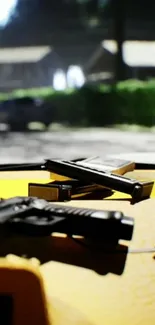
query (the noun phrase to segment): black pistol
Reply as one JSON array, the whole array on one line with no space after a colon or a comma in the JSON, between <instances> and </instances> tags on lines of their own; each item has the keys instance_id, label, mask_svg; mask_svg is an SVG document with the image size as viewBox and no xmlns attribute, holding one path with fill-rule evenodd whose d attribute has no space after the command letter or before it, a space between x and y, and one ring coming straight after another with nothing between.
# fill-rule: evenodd
<instances>
[{"instance_id":1,"label":"black pistol","mask_svg":"<svg viewBox=\"0 0 155 325\"><path fill-rule=\"evenodd\" d=\"M94 209L87 209L49 203L44 200L32 197L16 197L9 199L0 201L0 228L2 227L8 231L28 235L47 236L54 232L63 233L70 235L78 235L87 238L105 240L117 240L121 239L126 240L131 240L134 226L134 219L130 217L126 217L121 211L106 211Z\"/></svg>"}]
</instances>

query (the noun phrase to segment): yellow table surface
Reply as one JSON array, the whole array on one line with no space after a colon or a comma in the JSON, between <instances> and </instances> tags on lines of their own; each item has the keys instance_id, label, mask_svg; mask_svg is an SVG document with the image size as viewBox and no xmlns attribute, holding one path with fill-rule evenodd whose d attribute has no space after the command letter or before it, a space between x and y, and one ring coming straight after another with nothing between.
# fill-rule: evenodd
<instances>
[{"instance_id":1,"label":"yellow table surface","mask_svg":"<svg viewBox=\"0 0 155 325\"><path fill-rule=\"evenodd\" d=\"M20 256L35 257L39 258L41 262L41 271L44 279L47 295L50 296L50 308L52 312L51 320L51 324L58 325L62 324L97 325L102 325L106 324L111 325L155 325L155 262L154 257L155 253L131 253L103 254L102 250L92 249L83 246L69 238L57 236L53 236L46 238L0 238L0 256L4 256L10 253ZM104 200L78 201L72 201L66 204L80 207L84 207L113 210L121 210L125 215L134 217L135 221L135 227L132 241L127 243L120 242L120 250L122 246L139 249L154 248L155 244L155 207L154 190L151 198L134 205L130 205L130 200L116 192L113 197ZM29 181L47 182L50 176L48 173L41 174L33 173L33 178L31 173L27 174L21 173L22 179L21 180L18 173L18 179L7 180L8 176L0 174L0 196L5 197L19 195L27 195L27 185ZM147 178L155 179L155 172L147 173ZM141 172L143 177L145 173Z\"/></svg>"}]
</instances>

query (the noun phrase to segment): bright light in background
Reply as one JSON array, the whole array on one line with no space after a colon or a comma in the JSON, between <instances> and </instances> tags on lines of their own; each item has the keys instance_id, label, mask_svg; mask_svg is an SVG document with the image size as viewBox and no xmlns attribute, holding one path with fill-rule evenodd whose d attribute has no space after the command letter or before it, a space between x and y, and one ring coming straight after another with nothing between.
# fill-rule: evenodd
<instances>
[{"instance_id":1,"label":"bright light in background","mask_svg":"<svg viewBox=\"0 0 155 325\"><path fill-rule=\"evenodd\" d=\"M55 74L54 73L53 82L53 87L54 89L59 91L64 90L67 88L66 76L64 72L61 70L57 70Z\"/></svg>"},{"instance_id":2,"label":"bright light in background","mask_svg":"<svg viewBox=\"0 0 155 325\"><path fill-rule=\"evenodd\" d=\"M77 88L82 87L85 82L85 78L84 74L82 70L79 66L71 66L68 68L67 75L67 83L69 88Z\"/></svg>"},{"instance_id":3,"label":"bright light in background","mask_svg":"<svg viewBox=\"0 0 155 325\"><path fill-rule=\"evenodd\" d=\"M18 0L0 0L0 26L5 26L8 22L12 14L16 7L17 3Z\"/></svg>"}]
</instances>

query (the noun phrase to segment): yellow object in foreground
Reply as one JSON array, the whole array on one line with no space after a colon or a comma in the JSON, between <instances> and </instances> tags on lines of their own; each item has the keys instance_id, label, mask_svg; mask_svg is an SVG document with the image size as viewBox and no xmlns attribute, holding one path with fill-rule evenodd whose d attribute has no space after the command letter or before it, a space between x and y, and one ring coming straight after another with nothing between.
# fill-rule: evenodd
<instances>
[{"instance_id":1,"label":"yellow object in foreground","mask_svg":"<svg viewBox=\"0 0 155 325\"><path fill-rule=\"evenodd\" d=\"M85 325L89 324L81 314L74 310L63 304L62 301L54 298L51 299L45 292L43 279L38 264L40 262L33 258L29 260L11 254L4 258L0 258L0 323L4 325L35 325L33 324L41 325L66 324Z\"/></svg>"},{"instance_id":2,"label":"yellow object in foreground","mask_svg":"<svg viewBox=\"0 0 155 325\"><path fill-rule=\"evenodd\" d=\"M0 310L1 324L14 325L31 325L35 324L40 325L49 325L50 321L44 289L42 277L40 273L38 268L31 263L24 259L11 255L0 259Z\"/></svg>"},{"instance_id":3,"label":"yellow object in foreground","mask_svg":"<svg viewBox=\"0 0 155 325\"><path fill-rule=\"evenodd\" d=\"M120 210L126 215L135 218L135 225L133 239L129 244L122 242L119 243L119 249L120 253L103 253L101 249L95 249L91 250L68 237L55 234L50 237L37 238L11 237L2 237L0 240L0 256L5 256L11 253L19 256L34 257L40 261L40 266L33 260L20 262L17 257L7 257L8 263L13 263L15 268L19 268L20 263L30 270L31 269L35 279L39 279L38 286L41 290L42 296L47 309L44 313L48 325L68 325L72 324L81 325L100 325L104 324L113 325L147 325L145 324L154 325L155 319L155 263L153 249L155 245L155 202L154 198L155 194L153 189L152 198L138 203L134 205L120 193L116 193L107 200L85 201L71 201L65 204L72 206L93 208L109 210ZM27 195L28 187L28 182L48 182L48 177L42 178L42 176L35 178L30 175L24 179L24 174L22 179L10 180L0 179L0 196L5 197L20 195ZM28 293L31 302L36 295L36 289L25 280L24 287L26 291L25 302ZM40 296L37 294L35 309L31 304L31 311L35 313L36 307L38 313L43 311L44 304L39 308L36 306ZM128 247L131 249L138 249L135 253L128 253ZM154 172L151 172L151 179L155 179ZM37 325L46 325L46 323L41 324L38 319ZM139 248L144 253L137 253ZM151 248L150 252L145 251L147 248ZM24 312L26 315L26 302ZM18 282L18 276L14 282ZM32 264L29 267L27 263ZM0 324L3 324L0 318Z\"/></svg>"}]
</instances>

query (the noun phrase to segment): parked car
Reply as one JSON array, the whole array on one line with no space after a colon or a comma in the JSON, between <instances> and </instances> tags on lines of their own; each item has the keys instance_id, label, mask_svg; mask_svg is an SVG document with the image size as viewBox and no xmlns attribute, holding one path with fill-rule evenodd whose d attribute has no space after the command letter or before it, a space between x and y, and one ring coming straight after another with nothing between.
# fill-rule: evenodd
<instances>
[{"instance_id":1,"label":"parked car","mask_svg":"<svg viewBox=\"0 0 155 325\"><path fill-rule=\"evenodd\" d=\"M4 101L0 103L0 123L6 124L8 125L10 130L15 131L25 131L27 128L29 123L32 122L40 122L44 124L47 128L52 122L52 107L53 106L39 98L25 97L21 98L15 98L7 100Z\"/></svg>"}]
</instances>

